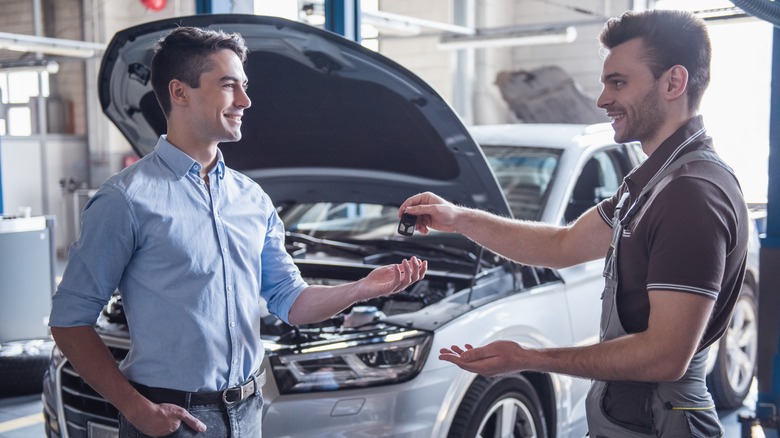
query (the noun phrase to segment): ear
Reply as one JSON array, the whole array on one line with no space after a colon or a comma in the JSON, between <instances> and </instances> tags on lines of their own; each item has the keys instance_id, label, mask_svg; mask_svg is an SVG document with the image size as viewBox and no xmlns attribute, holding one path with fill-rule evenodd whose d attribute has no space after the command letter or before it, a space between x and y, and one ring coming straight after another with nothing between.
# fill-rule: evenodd
<instances>
[{"instance_id":1,"label":"ear","mask_svg":"<svg viewBox=\"0 0 780 438\"><path fill-rule=\"evenodd\" d=\"M665 93L668 99L675 99L685 95L687 89L688 75L687 69L681 65L675 65L665 72L665 84L666 88Z\"/></svg>"},{"instance_id":2,"label":"ear","mask_svg":"<svg viewBox=\"0 0 780 438\"><path fill-rule=\"evenodd\" d=\"M180 105L185 107L188 103L188 96L187 94L188 88L186 84L176 79L174 79L169 82L168 86L168 90L172 106Z\"/></svg>"}]
</instances>

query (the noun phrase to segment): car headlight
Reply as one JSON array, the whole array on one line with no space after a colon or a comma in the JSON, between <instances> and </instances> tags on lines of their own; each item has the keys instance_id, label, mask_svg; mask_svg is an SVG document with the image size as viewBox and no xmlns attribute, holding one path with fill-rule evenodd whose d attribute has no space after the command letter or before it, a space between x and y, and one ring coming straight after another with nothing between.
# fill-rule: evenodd
<instances>
[{"instance_id":1,"label":"car headlight","mask_svg":"<svg viewBox=\"0 0 780 438\"><path fill-rule=\"evenodd\" d=\"M405 382L417 375L425 362L430 348L432 337L430 333L414 330L408 330L362 339L308 346L295 352L277 352L269 357L280 393L295 393L353 388Z\"/></svg>"}]
</instances>

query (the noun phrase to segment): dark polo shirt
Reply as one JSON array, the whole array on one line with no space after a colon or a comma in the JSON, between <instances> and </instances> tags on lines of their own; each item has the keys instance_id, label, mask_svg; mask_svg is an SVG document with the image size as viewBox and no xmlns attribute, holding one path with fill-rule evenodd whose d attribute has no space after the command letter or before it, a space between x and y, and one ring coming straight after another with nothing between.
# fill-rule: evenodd
<instances>
[{"instance_id":1,"label":"dark polo shirt","mask_svg":"<svg viewBox=\"0 0 780 438\"><path fill-rule=\"evenodd\" d=\"M621 323L628 334L647 330L650 306L648 294L655 290L665 290L696 294L716 300L713 315L703 337L701 348L711 344L725 331L744 279L748 237L748 214L745 202L737 181L727 170L715 163L696 161L684 165L656 186L642 209L625 229L619 243L617 308ZM628 190L629 196L621 212L627 211L642 189L685 140L704 126L701 116L693 118L666 140L646 161L629 173L615 196L598 205L599 214L610 226L615 207L624 192ZM695 150L708 150L714 152L711 138L704 133L682 150L680 155Z\"/></svg>"}]
</instances>

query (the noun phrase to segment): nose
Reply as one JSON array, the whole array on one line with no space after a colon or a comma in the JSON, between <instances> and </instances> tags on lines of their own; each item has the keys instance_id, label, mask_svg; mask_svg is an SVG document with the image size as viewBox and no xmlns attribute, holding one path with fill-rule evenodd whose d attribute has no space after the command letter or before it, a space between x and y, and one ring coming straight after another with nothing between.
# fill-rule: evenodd
<instances>
[{"instance_id":1,"label":"nose","mask_svg":"<svg viewBox=\"0 0 780 438\"><path fill-rule=\"evenodd\" d=\"M612 100L608 92L607 87L603 87L601 92L596 102L598 107L604 109L610 104Z\"/></svg>"},{"instance_id":2,"label":"nose","mask_svg":"<svg viewBox=\"0 0 780 438\"><path fill-rule=\"evenodd\" d=\"M251 100L248 95L247 91L242 87L238 87L239 91L236 101L236 106L243 108L247 108L251 107Z\"/></svg>"}]
</instances>

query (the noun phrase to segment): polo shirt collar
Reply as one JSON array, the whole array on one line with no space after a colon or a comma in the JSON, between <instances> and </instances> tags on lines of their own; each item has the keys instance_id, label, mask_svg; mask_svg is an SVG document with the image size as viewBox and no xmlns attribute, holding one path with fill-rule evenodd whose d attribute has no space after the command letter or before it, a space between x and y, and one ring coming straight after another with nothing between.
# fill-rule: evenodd
<instances>
[{"instance_id":1,"label":"polo shirt collar","mask_svg":"<svg viewBox=\"0 0 780 438\"><path fill-rule=\"evenodd\" d=\"M637 196L642 189L674 153L677 148L691 136L704 128L703 119L700 115L690 119L669 137L639 166L627 175L626 182L632 197ZM696 139L695 144L706 137L703 135Z\"/></svg>"},{"instance_id":2,"label":"polo shirt collar","mask_svg":"<svg viewBox=\"0 0 780 438\"><path fill-rule=\"evenodd\" d=\"M161 135L155 147L155 152L172 171L176 177L181 179L189 172L199 173L201 167L200 163L167 141L167 135ZM223 180L225 173L225 164L221 150L217 149L217 164L214 170L219 178Z\"/></svg>"}]
</instances>

